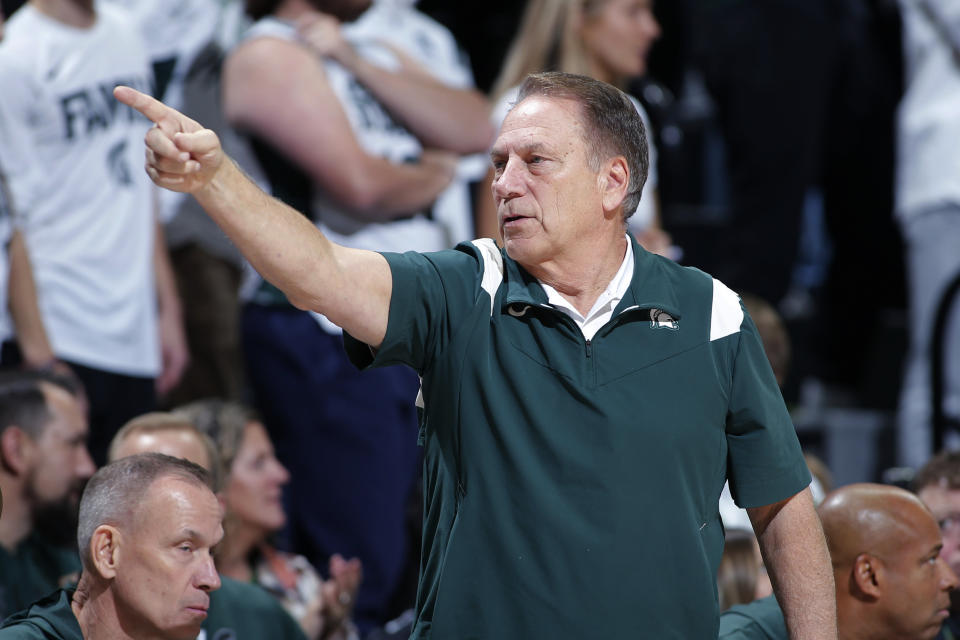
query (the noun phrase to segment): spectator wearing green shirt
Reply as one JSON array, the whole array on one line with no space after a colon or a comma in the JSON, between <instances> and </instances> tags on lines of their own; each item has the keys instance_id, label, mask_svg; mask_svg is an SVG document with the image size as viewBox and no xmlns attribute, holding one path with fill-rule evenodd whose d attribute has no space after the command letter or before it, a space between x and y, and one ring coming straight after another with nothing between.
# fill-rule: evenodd
<instances>
[{"instance_id":1,"label":"spectator wearing green shirt","mask_svg":"<svg viewBox=\"0 0 960 640\"><path fill-rule=\"evenodd\" d=\"M81 499L77 535L83 569L76 589L58 591L8 619L0 629L0 640L192 640L197 638L210 605L210 593L221 586L213 561L212 548L223 536L222 509L210 486L209 474L194 463L160 454L141 454L106 465L90 479Z\"/></svg>"},{"instance_id":2,"label":"spectator wearing green shirt","mask_svg":"<svg viewBox=\"0 0 960 640\"><path fill-rule=\"evenodd\" d=\"M957 586L957 577L941 555L943 545L936 521L928 508L913 494L897 487L874 484L856 484L843 487L828 495L818 509L830 551L835 574L839 637L844 640L893 640L897 639L930 640L937 636L948 614L950 592ZM788 640L783 614L775 598L771 596L745 605L737 605L721 615L719 640Z\"/></svg>"},{"instance_id":3,"label":"spectator wearing green shirt","mask_svg":"<svg viewBox=\"0 0 960 640\"><path fill-rule=\"evenodd\" d=\"M95 468L86 448L87 422L78 399L67 389L29 373L6 373L0 380L0 485L5 501L4 515L0 522L0 621L41 597L75 579L80 566L75 544L78 505L84 482L93 475Z\"/></svg>"},{"instance_id":4,"label":"spectator wearing green shirt","mask_svg":"<svg viewBox=\"0 0 960 640\"><path fill-rule=\"evenodd\" d=\"M253 584L220 575L221 589L211 592L209 612L197 640L260 640L267 637L273 640L308 640L299 625L268 592ZM190 461L205 469L210 475L213 487L219 494L221 487L220 457L213 442L183 415L160 412L153 412L135 418L124 425L113 438L108 449L108 458L111 462L134 455L146 453L159 453Z\"/></svg>"}]
</instances>

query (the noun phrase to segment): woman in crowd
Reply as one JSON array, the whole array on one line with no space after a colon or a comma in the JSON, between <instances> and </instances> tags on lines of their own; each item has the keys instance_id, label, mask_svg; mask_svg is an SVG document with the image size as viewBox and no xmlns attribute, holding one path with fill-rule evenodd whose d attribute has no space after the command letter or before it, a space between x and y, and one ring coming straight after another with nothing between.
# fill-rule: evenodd
<instances>
[{"instance_id":1,"label":"woman in crowd","mask_svg":"<svg viewBox=\"0 0 960 640\"><path fill-rule=\"evenodd\" d=\"M224 480L221 494L225 502L224 537L217 550L215 560L220 573L241 581L257 583L276 596L312 639L356 640L357 635L349 615L361 580L361 567L358 559L345 560L337 554L330 558L330 579L325 581L304 557L279 551L270 542L270 536L284 526L286 518L282 502L282 488L289 480L289 473L277 459L266 429L253 412L237 404L219 401L199 401L180 408L177 413L185 416L213 440L219 452Z\"/></svg>"},{"instance_id":2,"label":"woman in crowd","mask_svg":"<svg viewBox=\"0 0 960 640\"><path fill-rule=\"evenodd\" d=\"M530 0L491 94L495 104L491 117L494 125L498 129L517 96L519 86L527 74L545 71L561 71L587 75L622 88L626 87L627 81L647 73L646 57L651 46L660 34L660 27L652 11L652 0ZM648 119L641 105L633 100L645 123L650 151L650 169L639 206L629 221L629 228L646 249L668 256L670 240L660 227L656 194L656 158ZM494 177L490 169L479 194L476 210L477 236L499 238L499 232L495 205L488 188Z\"/></svg>"}]
</instances>

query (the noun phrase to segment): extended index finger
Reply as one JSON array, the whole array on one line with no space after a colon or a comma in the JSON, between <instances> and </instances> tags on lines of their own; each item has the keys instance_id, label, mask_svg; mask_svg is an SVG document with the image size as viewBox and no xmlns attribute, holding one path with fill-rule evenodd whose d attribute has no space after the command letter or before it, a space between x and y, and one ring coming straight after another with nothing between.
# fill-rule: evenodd
<instances>
[{"instance_id":1,"label":"extended index finger","mask_svg":"<svg viewBox=\"0 0 960 640\"><path fill-rule=\"evenodd\" d=\"M129 87L120 85L116 87L113 93L115 98L122 103L134 108L154 123L158 124L165 118L173 114L173 109L165 105L161 102L148 95Z\"/></svg>"}]
</instances>

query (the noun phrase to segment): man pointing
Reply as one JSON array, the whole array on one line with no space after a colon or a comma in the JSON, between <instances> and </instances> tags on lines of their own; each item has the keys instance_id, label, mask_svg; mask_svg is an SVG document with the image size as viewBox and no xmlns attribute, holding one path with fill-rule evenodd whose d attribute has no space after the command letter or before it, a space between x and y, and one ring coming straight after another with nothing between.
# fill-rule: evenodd
<instances>
[{"instance_id":1,"label":"man pointing","mask_svg":"<svg viewBox=\"0 0 960 640\"><path fill-rule=\"evenodd\" d=\"M719 624L714 580L724 538L716 502L727 478L738 503L748 509L793 638L836 638L836 619L831 571L823 535L806 488L809 478L796 437L751 320L732 291L703 273L648 254L627 238L625 217L642 190L648 163L643 125L630 101L618 90L588 78L550 72L527 78L491 152L495 175L493 189L505 250L484 239L432 254L382 254L337 247L301 215L264 195L224 156L214 133L143 95L121 87L115 94L158 124L147 135L147 172L162 187L191 192L264 277L280 288L299 307L320 311L346 330L346 349L358 366L406 363L422 376L425 513L425 539L414 638L640 637L715 638Z\"/></svg>"}]
</instances>

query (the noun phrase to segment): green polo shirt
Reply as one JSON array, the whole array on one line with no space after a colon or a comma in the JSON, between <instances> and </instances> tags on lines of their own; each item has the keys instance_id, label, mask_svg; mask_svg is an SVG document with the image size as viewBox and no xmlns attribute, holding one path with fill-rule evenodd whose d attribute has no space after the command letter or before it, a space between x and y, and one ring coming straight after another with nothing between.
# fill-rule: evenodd
<instances>
[{"instance_id":1,"label":"green polo shirt","mask_svg":"<svg viewBox=\"0 0 960 640\"><path fill-rule=\"evenodd\" d=\"M9 617L0 627L0 640L83 640L81 630L71 608L72 591L61 589L41 599L24 610Z\"/></svg>"},{"instance_id":2,"label":"green polo shirt","mask_svg":"<svg viewBox=\"0 0 960 640\"><path fill-rule=\"evenodd\" d=\"M198 640L262 640L266 638L282 640L307 640L298 624L271 595L259 587L221 576L221 588L211 593L210 606L208 616L204 622ZM81 640L81 631L70 606L71 591L60 590L9 618L0 629L0 640L40 639L61 638L65 640Z\"/></svg>"},{"instance_id":3,"label":"green polo shirt","mask_svg":"<svg viewBox=\"0 0 960 640\"><path fill-rule=\"evenodd\" d=\"M719 640L789 640L788 634L783 614L774 596L770 596L744 605L737 605L722 613L720 617Z\"/></svg>"},{"instance_id":4,"label":"green polo shirt","mask_svg":"<svg viewBox=\"0 0 960 640\"><path fill-rule=\"evenodd\" d=\"M198 640L263 640L268 638L279 640L307 640L300 626L274 597L262 588L252 584L240 582L221 575L221 588L210 593L210 605L207 617L202 626L203 630Z\"/></svg>"},{"instance_id":5,"label":"green polo shirt","mask_svg":"<svg viewBox=\"0 0 960 640\"><path fill-rule=\"evenodd\" d=\"M13 553L0 546L0 620L28 606L57 589L71 583L75 582L81 567L78 552L51 545L34 533L22 541Z\"/></svg>"},{"instance_id":6,"label":"green polo shirt","mask_svg":"<svg viewBox=\"0 0 960 640\"><path fill-rule=\"evenodd\" d=\"M718 502L726 478L740 506L759 506L782 500L802 490L810 480L795 433L755 329L735 294L702 272L647 253L634 242L635 264L632 280L612 319L588 342L571 319L549 305L540 283L487 240L436 253L384 254L391 269L393 285L386 336L374 359L367 347L345 335L347 350L357 365L410 364L422 377L425 512L421 579L413 637L424 639L634 638L683 639L715 638L719 622L715 576L724 545Z\"/></svg>"}]
</instances>

